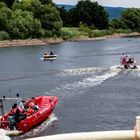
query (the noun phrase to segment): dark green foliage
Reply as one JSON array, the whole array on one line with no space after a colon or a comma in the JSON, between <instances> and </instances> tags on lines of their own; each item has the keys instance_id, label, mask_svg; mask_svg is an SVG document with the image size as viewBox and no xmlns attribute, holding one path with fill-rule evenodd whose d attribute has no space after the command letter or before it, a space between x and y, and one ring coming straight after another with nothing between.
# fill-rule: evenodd
<instances>
[{"instance_id":1,"label":"dark green foliage","mask_svg":"<svg viewBox=\"0 0 140 140\"><path fill-rule=\"evenodd\" d=\"M52 0L40 0L43 5L46 4L50 4L55 7L56 7L55 2L54 4Z\"/></svg>"},{"instance_id":2,"label":"dark green foliage","mask_svg":"<svg viewBox=\"0 0 140 140\"><path fill-rule=\"evenodd\" d=\"M0 0L0 2L4 2L7 6L7 7L11 8L13 4L16 0Z\"/></svg>"},{"instance_id":3,"label":"dark green foliage","mask_svg":"<svg viewBox=\"0 0 140 140\"><path fill-rule=\"evenodd\" d=\"M140 32L140 9L134 8L128 8L127 10L123 11L120 19L114 19L109 22L109 27L113 29L118 29L117 31L121 30L119 31L121 31L125 29L125 30L128 29L131 31L136 31Z\"/></svg>"},{"instance_id":4,"label":"dark green foliage","mask_svg":"<svg viewBox=\"0 0 140 140\"><path fill-rule=\"evenodd\" d=\"M56 35L60 35L62 25L62 21L59 15L59 13L56 8L56 7L51 4L47 4L43 5L39 0L30 0L29 2L27 1L23 1L21 2L21 6L22 10L24 10L32 12L35 18L39 20L41 23L42 28L50 32L51 31L54 36L54 34Z\"/></svg>"},{"instance_id":5,"label":"dark green foliage","mask_svg":"<svg viewBox=\"0 0 140 140\"><path fill-rule=\"evenodd\" d=\"M122 15L122 16L121 20L126 24L127 28L134 30L133 31L137 30L135 31L140 31L140 9L134 8L129 8L129 9L123 12Z\"/></svg>"},{"instance_id":6,"label":"dark green foliage","mask_svg":"<svg viewBox=\"0 0 140 140\"><path fill-rule=\"evenodd\" d=\"M38 12L41 13L34 16L37 17L41 22L42 28L47 30L51 30L53 34L59 35L61 30L62 24L62 22L58 12L55 7L54 7L51 5L44 5L43 8Z\"/></svg>"},{"instance_id":7,"label":"dark green foliage","mask_svg":"<svg viewBox=\"0 0 140 140\"><path fill-rule=\"evenodd\" d=\"M68 21L67 12L65 8L63 7L59 8L57 8L59 12L59 14L61 18L63 21L63 25L64 27L68 26L68 22L66 21Z\"/></svg>"},{"instance_id":8,"label":"dark green foliage","mask_svg":"<svg viewBox=\"0 0 140 140\"><path fill-rule=\"evenodd\" d=\"M21 39L30 38L34 38L49 37L57 35L59 36L61 33L62 21L57 10L55 5L53 4L51 0L46 1L43 5L40 0L22 0L21 2L17 1L13 3L12 4L10 9L6 7L8 6L3 2L0 2L0 31L4 31L8 32L11 38Z\"/></svg>"},{"instance_id":9,"label":"dark green foliage","mask_svg":"<svg viewBox=\"0 0 140 140\"><path fill-rule=\"evenodd\" d=\"M33 14L31 12L19 10L15 10L12 14L12 16L10 20L9 21L8 27L8 31L11 37L14 38L20 39L31 38L41 37L41 30L42 30L40 21L39 21L36 19L34 19Z\"/></svg>"},{"instance_id":10,"label":"dark green foliage","mask_svg":"<svg viewBox=\"0 0 140 140\"><path fill-rule=\"evenodd\" d=\"M119 28L123 29L127 29L127 27L123 20L117 19L112 19L109 23L109 27L113 28L114 29L121 29Z\"/></svg>"},{"instance_id":11,"label":"dark green foliage","mask_svg":"<svg viewBox=\"0 0 140 140\"><path fill-rule=\"evenodd\" d=\"M81 22L85 23L89 26L93 25L97 28L99 29L103 29L108 28L108 16L109 16L102 6L98 5L98 3L96 2L92 2L89 0L82 0L78 2L76 6L68 11L67 11L63 8L65 7L59 8L58 9L60 13L60 15L64 23L64 26L71 26L78 27L80 23Z\"/></svg>"},{"instance_id":12,"label":"dark green foliage","mask_svg":"<svg viewBox=\"0 0 140 140\"><path fill-rule=\"evenodd\" d=\"M0 40L5 40L10 39L10 37L8 33L4 31L0 31Z\"/></svg>"},{"instance_id":13,"label":"dark green foliage","mask_svg":"<svg viewBox=\"0 0 140 140\"><path fill-rule=\"evenodd\" d=\"M0 31L5 31L3 30L7 31L7 28L9 20L12 14L12 11L8 8L5 6L4 6L0 8ZM0 4L1 6L1 2Z\"/></svg>"}]
</instances>

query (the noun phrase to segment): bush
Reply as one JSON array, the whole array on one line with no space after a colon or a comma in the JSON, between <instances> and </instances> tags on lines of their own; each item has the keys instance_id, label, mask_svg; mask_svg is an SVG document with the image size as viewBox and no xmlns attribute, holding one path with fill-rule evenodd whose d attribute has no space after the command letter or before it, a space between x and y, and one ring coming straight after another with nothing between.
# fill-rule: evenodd
<instances>
[{"instance_id":1,"label":"bush","mask_svg":"<svg viewBox=\"0 0 140 140\"><path fill-rule=\"evenodd\" d=\"M0 40L6 40L10 39L10 37L8 33L4 31L0 31Z\"/></svg>"},{"instance_id":2,"label":"bush","mask_svg":"<svg viewBox=\"0 0 140 140\"><path fill-rule=\"evenodd\" d=\"M42 32L43 30L43 38L53 37L53 35L52 31L43 29Z\"/></svg>"},{"instance_id":3,"label":"bush","mask_svg":"<svg viewBox=\"0 0 140 140\"><path fill-rule=\"evenodd\" d=\"M65 40L76 37L81 36L88 36L88 33L83 31L80 31L79 28L63 28L61 32L61 35L64 40Z\"/></svg>"},{"instance_id":4,"label":"bush","mask_svg":"<svg viewBox=\"0 0 140 140\"><path fill-rule=\"evenodd\" d=\"M90 32L91 31L89 27L86 23L80 22L79 27L79 31L88 32Z\"/></svg>"}]
</instances>

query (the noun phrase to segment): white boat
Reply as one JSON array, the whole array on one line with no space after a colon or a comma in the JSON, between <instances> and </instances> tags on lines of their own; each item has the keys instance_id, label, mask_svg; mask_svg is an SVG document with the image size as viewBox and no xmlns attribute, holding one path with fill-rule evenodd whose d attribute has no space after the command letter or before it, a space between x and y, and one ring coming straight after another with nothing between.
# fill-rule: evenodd
<instances>
[{"instance_id":1,"label":"white boat","mask_svg":"<svg viewBox=\"0 0 140 140\"><path fill-rule=\"evenodd\" d=\"M54 60L58 59L58 55L54 54L53 55L47 54L49 55L44 55L43 58L43 60Z\"/></svg>"}]
</instances>

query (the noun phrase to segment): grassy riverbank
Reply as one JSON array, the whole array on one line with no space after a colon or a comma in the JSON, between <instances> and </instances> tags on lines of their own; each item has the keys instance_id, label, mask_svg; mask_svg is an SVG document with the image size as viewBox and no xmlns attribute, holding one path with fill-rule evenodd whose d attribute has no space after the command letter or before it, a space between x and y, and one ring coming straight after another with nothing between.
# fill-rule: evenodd
<instances>
[{"instance_id":1,"label":"grassy riverbank","mask_svg":"<svg viewBox=\"0 0 140 140\"><path fill-rule=\"evenodd\" d=\"M81 39L79 38L84 39L84 38L87 39L91 39L91 40L95 38L96 39L107 37L114 37L112 38L117 37L125 36L136 35L140 35L140 34L135 32L135 33L133 32L129 29L125 30L123 29L119 29L115 30L115 29L102 30L98 30L96 29L92 30L87 26L88 27L82 26L84 27L76 28L62 28L62 36L63 40L68 40L77 39Z\"/></svg>"},{"instance_id":2,"label":"grassy riverbank","mask_svg":"<svg viewBox=\"0 0 140 140\"><path fill-rule=\"evenodd\" d=\"M136 36L140 36L140 33L136 32L132 32L131 30L90 30L86 28L82 29L78 28L62 28L62 34L58 39L57 37L42 39L34 39L16 40L8 40L0 41L0 47L4 47L21 46L27 46L38 45L42 45L58 43L62 43L66 41L77 41L94 40L99 40L113 38L125 37Z\"/></svg>"}]
</instances>

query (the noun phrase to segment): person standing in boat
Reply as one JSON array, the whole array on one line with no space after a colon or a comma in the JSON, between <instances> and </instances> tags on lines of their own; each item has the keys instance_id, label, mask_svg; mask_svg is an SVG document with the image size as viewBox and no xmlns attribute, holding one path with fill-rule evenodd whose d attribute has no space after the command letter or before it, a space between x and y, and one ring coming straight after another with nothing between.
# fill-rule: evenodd
<instances>
[{"instance_id":1,"label":"person standing in boat","mask_svg":"<svg viewBox=\"0 0 140 140\"><path fill-rule=\"evenodd\" d=\"M9 113L8 116L8 125L11 130L17 129L17 125L19 122L27 117L26 114L23 114L21 109L18 107L16 103L12 106L12 108Z\"/></svg>"},{"instance_id":2,"label":"person standing in boat","mask_svg":"<svg viewBox=\"0 0 140 140\"><path fill-rule=\"evenodd\" d=\"M121 63L122 65L126 65L126 56L123 52L121 58Z\"/></svg>"}]
</instances>

